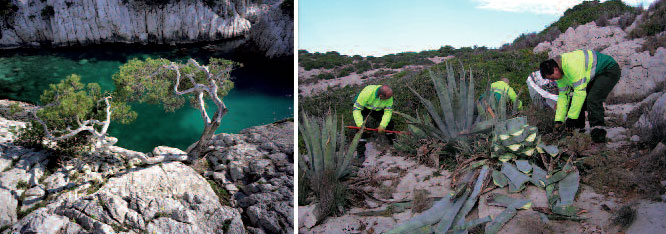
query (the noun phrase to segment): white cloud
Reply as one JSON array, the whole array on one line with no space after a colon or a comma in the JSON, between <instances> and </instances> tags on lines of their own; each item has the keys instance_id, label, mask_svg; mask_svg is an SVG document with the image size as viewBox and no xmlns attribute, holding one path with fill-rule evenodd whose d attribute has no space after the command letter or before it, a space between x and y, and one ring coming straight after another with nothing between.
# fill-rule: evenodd
<instances>
[{"instance_id":1,"label":"white cloud","mask_svg":"<svg viewBox=\"0 0 666 234\"><path fill-rule=\"evenodd\" d=\"M561 15L568 9L582 2L581 0L472 0L479 3L478 8L484 9L513 12L527 12L541 14ZM624 0L625 3L635 6L642 4L646 7L656 0Z\"/></svg>"}]
</instances>

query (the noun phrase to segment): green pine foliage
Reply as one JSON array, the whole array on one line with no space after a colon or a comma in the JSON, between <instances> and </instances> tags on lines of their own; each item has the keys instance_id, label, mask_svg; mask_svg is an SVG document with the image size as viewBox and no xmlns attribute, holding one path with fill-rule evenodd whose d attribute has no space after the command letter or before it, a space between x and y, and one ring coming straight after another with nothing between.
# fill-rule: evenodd
<instances>
[{"instance_id":1,"label":"green pine foliage","mask_svg":"<svg viewBox=\"0 0 666 234\"><path fill-rule=\"evenodd\" d=\"M121 66L118 72L114 74L112 78L117 89L116 94L117 98L129 102L143 102L153 104L161 104L166 112L170 112L174 111L182 106L189 99L190 103L193 103L197 97L191 94L183 96L174 94L174 89L176 78L176 71L163 68L172 62L166 59L153 59L149 58L145 60L134 59ZM196 68L190 64L179 64L181 76L180 84L178 88L180 91L189 89L193 87L192 83L187 77L191 75L196 82L202 84L208 84L207 78L204 72ZM208 65L211 73L216 75L229 77L229 72L239 64L229 60L211 58ZM233 82L226 78L223 84L219 86L218 93L219 97L224 98L234 86Z\"/></svg>"},{"instance_id":2,"label":"green pine foliage","mask_svg":"<svg viewBox=\"0 0 666 234\"><path fill-rule=\"evenodd\" d=\"M56 84L51 84L48 89L44 91L40 98L40 101L44 107L36 113L44 122L55 138L70 132L66 129L75 129L79 127L79 123L91 119L102 121L106 120L106 104L102 101L103 97L112 95L108 92L103 92L97 83L84 84L80 82L80 76L73 74ZM57 153L71 156L83 153L91 143L91 134L86 131L82 131L73 137L57 142L54 149ZM36 121L31 121L29 127L20 131L18 135L17 143L26 147L41 148L50 148L42 145L46 138L46 134L42 125ZM126 103L112 98L110 102L112 113L111 117L112 123L117 122L124 124L132 122L136 117L136 112L132 111L130 106Z\"/></svg>"}]
</instances>

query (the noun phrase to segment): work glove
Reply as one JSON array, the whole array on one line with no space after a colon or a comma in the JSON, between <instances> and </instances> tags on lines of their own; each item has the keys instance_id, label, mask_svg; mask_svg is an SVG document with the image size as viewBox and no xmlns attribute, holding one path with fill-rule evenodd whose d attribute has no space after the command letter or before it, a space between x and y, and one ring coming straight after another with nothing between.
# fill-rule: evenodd
<instances>
[{"instance_id":1,"label":"work glove","mask_svg":"<svg viewBox=\"0 0 666 234\"><path fill-rule=\"evenodd\" d=\"M570 118L565 121L565 129L568 130L572 130L578 127L577 125L576 127L576 123L577 121L573 119L570 119Z\"/></svg>"},{"instance_id":2,"label":"work glove","mask_svg":"<svg viewBox=\"0 0 666 234\"><path fill-rule=\"evenodd\" d=\"M384 134L385 132L385 128L381 126L379 126L378 129L377 128L379 134Z\"/></svg>"},{"instance_id":3,"label":"work glove","mask_svg":"<svg viewBox=\"0 0 666 234\"><path fill-rule=\"evenodd\" d=\"M555 124L553 132L556 133L560 133L564 131L565 129L565 124L561 121L556 121Z\"/></svg>"}]
</instances>

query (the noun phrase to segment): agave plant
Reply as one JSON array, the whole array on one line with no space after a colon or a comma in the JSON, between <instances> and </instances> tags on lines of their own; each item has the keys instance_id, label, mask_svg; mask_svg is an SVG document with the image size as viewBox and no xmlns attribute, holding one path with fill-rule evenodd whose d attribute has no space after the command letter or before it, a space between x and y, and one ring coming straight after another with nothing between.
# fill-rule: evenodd
<instances>
[{"instance_id":1,"label":"agave plant","mask_svg":"<svg viewBox=\"0 0 666 234\"><path fill-rule=\"evenodd\" d=\"M361 137L362 131L358 131L349 145L350 146L346 146L343 122L341 121L338 129L338 121L335 115L329 113L321 123L314 118L302 112L299 130L307 151L307 155L301 154L301 159L299 163L300 170L306 172L307 178L314 179L318 178L326 173L333 173L339 179L349 174L351 162L356 148Z\"/></svg>"},{"instance_id":2,"label":"agave plant","mask_svg":"<svg viewBox=\"0 0 666 234\"><path fill-rule=\"evenodd\" d=\"M526 117L516 117L495 125L494 132L491 158L498 158L501 162L516 161L519 157L528 159L533 156L540 141L537 136L537 128L527 125Z\"/></svg>"},{"instance_id":3,"label":"agave plant","mask_svg":"<svg viewBox=\"0 0 666 234\"><path fill-rule=\"evenodd\" d=\"M407 86L419 99L426 109L433 123L419 121L415 118L404 114L400 114L408 120L410 125L414 125L430 136L435 137L445 142L465 136L466 134L480 132L492 128L492 121L475 121L475 116L474 114L476 105L474 79L471 69L468 76L463 66L457 82L452 66L446 63L447 71L447 75L446 79L437 75L431 70L429 70L429 75L434 85L437 95L439 106L435 106L431 101L425 98L411 87Z\"/></svg>"}]
</instances>

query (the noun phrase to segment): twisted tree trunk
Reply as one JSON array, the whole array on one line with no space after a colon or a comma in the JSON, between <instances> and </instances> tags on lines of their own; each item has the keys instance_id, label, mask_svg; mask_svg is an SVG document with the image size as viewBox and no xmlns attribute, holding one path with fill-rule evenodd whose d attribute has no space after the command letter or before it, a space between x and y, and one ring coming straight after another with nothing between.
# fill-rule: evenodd
<instances>
[{"instance_id":1,"label":"twisted tree trunk","mask_svg":"<svg viewBox=\"0 0 666 234\"><path fill-rule=\"evenodd\" d=\"M190 59L188 63L205 72L208 82L208 84L197 83L192 76L185 76L189 79L193 86L192 88L183 91L179 91L178 89L181 77L180 68L173 62L165 68L173 70L176 72L176 83L174 87L174 92L178 95L183 95L194 92L197 94L198 102L198 108L200 111L205 127L199 140L194 147L189 150L188 154L190 162L200 157L202 153L206 150L215 132L220 125L223 117L228 111L227 107L222 101L218 94L219 84L221 85L227 78L220 75L215 75L210 72L207 66L203 66L197 63L194 59ZM212 119L209 116L205 108L204 94L207 94L213 101L217 107L217 109Z\"/></svg>"}]
</instances>

